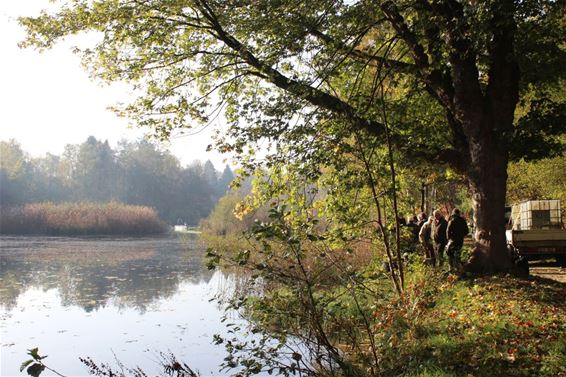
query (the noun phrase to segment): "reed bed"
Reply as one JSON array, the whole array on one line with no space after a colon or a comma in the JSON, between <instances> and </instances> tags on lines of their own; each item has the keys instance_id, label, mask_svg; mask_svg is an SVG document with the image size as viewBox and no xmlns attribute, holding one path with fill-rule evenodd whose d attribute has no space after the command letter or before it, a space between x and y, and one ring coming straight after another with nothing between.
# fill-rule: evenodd
<instances>
[{"instance_id":1,"label":"reed bed","mask_svg":"<svg viewBox=\"0 0 566 377\"><path fill-rule=\"evenodd\" d=\"M94 203L83 202L79 203L34 203L16 207L4 208L0 209L0 234L35 234L58 235L143 235L164 233L167 229L167 225L160 219L156 211L152 208L144 206L128 205L116 202L106 203Z\"/></svg>"}]
</instances>

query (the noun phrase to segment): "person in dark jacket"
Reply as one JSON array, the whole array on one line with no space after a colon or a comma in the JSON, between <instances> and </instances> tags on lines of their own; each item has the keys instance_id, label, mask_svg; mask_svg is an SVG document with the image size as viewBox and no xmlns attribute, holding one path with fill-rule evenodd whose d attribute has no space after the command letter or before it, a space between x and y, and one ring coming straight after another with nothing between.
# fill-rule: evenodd
<instances>
[{"instance_id":1,"label":"person in dark jacket","mask_svg":"<svg viewBox=\"0 0 566 377\"><path fill-rule=\"evenodd\" d=\"M443 216L440 210L436 210L433 212L434 220L432 226L432 237L434 244L434 250L436 258L441 266L444 259L444 250L446 246L447 242L447 221Z\"/></svg>"},{"instance_id":2,"label":"person in dark jacket","mask_svg":"<svg viewBox=\"0 0 566 377\"><path fill-rule=\"evenodd\" d=\"M416 244L419 240L419 234L420 228L418 224L418 220L417 216L412 216L408 221L406 226L410 229L412 237L412 242Z\"/></svg>"},{"instance_id":3,"label":"person in dark jacket","mask_svg":"<svg viewBox=\"0 0 566 377\"><path fill-rule=\"evenodd\" d=\"M460 212L458 208L453 208L452 214L448 223L446 232L448 241L447 248L447 252L450 270L454 272L459 272L460 266L460 252L463 246L464 238L469 233L469 229L465 220L465 219L460 216Z\"/></svg>"}]
</instances>

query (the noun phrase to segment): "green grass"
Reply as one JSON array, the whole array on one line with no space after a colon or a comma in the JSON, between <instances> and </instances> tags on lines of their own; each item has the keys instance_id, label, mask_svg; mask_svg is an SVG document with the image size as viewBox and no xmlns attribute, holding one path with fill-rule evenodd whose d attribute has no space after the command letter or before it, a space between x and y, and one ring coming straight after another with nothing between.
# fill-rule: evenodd
<instances>
[{"instance_id":1,"label":"green grass","mask_svg":"<svg viewBox=\"0 0 566 377\"><path fill-rule=\"evenodd\" d=\"M427 308L423 308L415 318L406 318L409 324L407 329L401 332L395 348L389 350L384 375L401 376L566 376L566 285L542 279L521 280L506 276L501 276L468 280L455 280L429 275L430 281L425 286L434 293L428 296ZM422 296L422 291L411 293L411 287L407 295Z\"/></svg>"}]
</instances>

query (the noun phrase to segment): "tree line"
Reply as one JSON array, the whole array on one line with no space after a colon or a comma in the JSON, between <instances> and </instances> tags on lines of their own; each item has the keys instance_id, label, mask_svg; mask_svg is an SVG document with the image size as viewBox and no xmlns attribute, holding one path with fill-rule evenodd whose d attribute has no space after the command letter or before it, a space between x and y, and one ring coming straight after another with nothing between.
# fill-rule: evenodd
<instances>
[{"instance_id":1,"label":"tree line","mask_svg":"<svg viewBox=\"0 0 566 377\"><path fill-rule=\"evenodd\" d=\"M149 206L155 208L162 219L172 224L180 222L195 225L203 218L208 215L220 197L224 195L234 177L232 170L227 164L222 171L217 171L211 161L202 162L196 161L185 167L169 151L161 149L158 145L144 140L132 142L121 141L116 148L112 148L107 141L102 141L90 136L86 141L80 144L66 146L62 155L47 154L39 158L33 158L21 148L20 144L14 140L0 142L0 206L7 207L39 202L91 202L104 203L113 201L128 204Z\"/></svg>"}]
</instances>

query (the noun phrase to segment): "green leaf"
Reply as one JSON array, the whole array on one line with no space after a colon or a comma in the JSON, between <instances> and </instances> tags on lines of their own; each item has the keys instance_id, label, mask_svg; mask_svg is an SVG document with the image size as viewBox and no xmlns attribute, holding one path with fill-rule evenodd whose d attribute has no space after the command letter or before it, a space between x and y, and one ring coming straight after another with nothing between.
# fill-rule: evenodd
<instances>
[{"instance_id":1,"label":"green leaf","mask_svg":"<svg viewBox=\"0 0 566 377\"><path fill-rule=\"evenodd\" d=\"M30 359L25 361L21 364L20 368L20 372L23 372L24 369L35 360L32 359Z\"/></svg>"},{"instance_id":2,"label":"green leaf","mask_svg":"<svg viewBox=\"0 0 566 377\"><path fill-rule=\"evenodd\" d=\"M27 368L27 371L28 375L35 377L38 377L44 371L45 367L44 365L38 363L34 363L34 364Z\"/></svg>"},{"instance_id":3,"label":"green leaf","mask_svg":"<svg viewBox=\"0 0 566 377\"><path fill-rule=\"evenodd\" d=\"M34 360L36 360L40 359L40 357L38 353L38 349L37 347L29 350L28 349L28 354L33 357Z\"/></svg>"}]
</instances>

